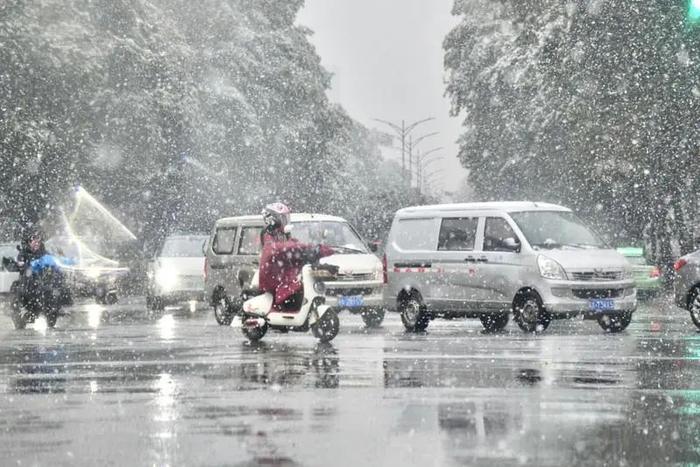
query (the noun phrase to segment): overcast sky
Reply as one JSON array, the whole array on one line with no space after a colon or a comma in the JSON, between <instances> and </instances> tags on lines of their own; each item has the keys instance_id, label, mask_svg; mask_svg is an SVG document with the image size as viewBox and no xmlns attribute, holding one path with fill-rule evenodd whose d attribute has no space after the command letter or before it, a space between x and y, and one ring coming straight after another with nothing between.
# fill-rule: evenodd
<instances>
[{"instance_id":1,"label":"overcast sky","mask_svg":"<svg viewBox=\"0 0 700 467\"><path fill-rule=\"evenodd\" d=\"M443 169L436 181L441 180L445 190L457 190L467 173L458 162L456 140L459 135L459 119L449 117L449 100L444 97L443 38L457 21L450 13L453 0L307 0L298 21L315 32L310 38L322 59L323 65L334 74L331 99L340 103L355 118L370 128L386 129L372 119L377 118L399 123L403 118L409 123L429 116L437 119L417 127L413 132L414 138L436 130L440 134L424 140L420 147L424 151L443 145L444 160L431 164L425 172L431 172L438 166ZM385 151L385 156L400 159L400 151Z\"/></svg>"}]
</instances>

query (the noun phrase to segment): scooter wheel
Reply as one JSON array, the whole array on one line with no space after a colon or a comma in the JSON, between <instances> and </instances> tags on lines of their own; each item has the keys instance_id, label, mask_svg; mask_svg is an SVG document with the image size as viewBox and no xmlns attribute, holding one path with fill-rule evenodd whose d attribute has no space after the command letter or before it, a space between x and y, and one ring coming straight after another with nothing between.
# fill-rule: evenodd
<instances>
[{"instance_id":1,"label":"scooter wheel","mask_svg":"<svg viewBox=\"0 0 700 467\"><path fill-rule=\"evenodd\" d=\"M53 311L46 313L46 319L48 328L54 328L57 322L58 315L58 311Z\"/></svg>"},{"instance_id":2,"label":"scooter wheel","mask_svg":"<svg viewBox=\"0 0 700 467\"><path fill-rule=\"evenodd\" d=\"M20 330L25 328L27 323L25 318L23 316L22 311L22 307L17 296L12 302L11 316L15 329Z\"/></svg>"},{"instance_id":3,"label":"scooter wheel","mask_svg":"<svg viewBox=\"0 0 700 467\"><path fill-rule=\"evenodd\" d=\"M263 323L262 325L250 326L246 325L245 319L243 319L242 326L242 331L245 336L252 342L256 342L262 339L266 333L268 329L268 323Z\"/></svg>"},{"instance_id":4,"label":"scooter wheel","mask_svg":"<svg viewBox=\"0 0 700 467\"><path fill-rule=\"evenodd\" d=\"M112 292L109 292L105 297L105 303L108 305L112 305L117 303L118 301L118 297L116 293Z\"/></svg>"},{"instance_id":5,"label":"scooter wheel","mask_svg":"<svg viewBox=\"0 0 700 467\"><path fill-rule=\"evenodd\" d=\"M325 343L332 341L337 335L339 331L339 319L337 313L333 310L327 310L317 322L312 325L312 331L314 336L319 339L320 342Z\"/></svg>"}]
</instances>

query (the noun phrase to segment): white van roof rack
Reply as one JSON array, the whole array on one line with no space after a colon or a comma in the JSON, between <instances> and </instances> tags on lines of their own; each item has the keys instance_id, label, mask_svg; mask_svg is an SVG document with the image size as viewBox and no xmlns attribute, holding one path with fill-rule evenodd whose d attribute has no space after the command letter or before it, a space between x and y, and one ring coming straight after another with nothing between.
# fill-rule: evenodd
<instances>
[{"instance_id":1,"label":"white van roof rack","mask_svg":"<svg viewBox=\"0 0 700 467\"><path fill-rule=\"evenodd\" d=\"M417 213L429 211L437 211L441 212L452 211L463 211L470 210L515 212L522 211L570 211L570 209L562 206L549 203L525 201L503 201L501 202L484 202L462 203L442 204L406 207L398 211L400 213Z\"/></svg>"}]
</instances>

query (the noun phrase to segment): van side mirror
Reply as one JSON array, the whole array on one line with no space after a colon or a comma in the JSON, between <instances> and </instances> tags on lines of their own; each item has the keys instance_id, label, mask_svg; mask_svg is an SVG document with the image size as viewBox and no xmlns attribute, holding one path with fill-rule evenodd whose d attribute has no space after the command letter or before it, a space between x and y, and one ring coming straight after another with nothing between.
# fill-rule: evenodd
<instances>
[{"instance_id":1,"label":"van side mirror","mask_svg":"<svg viewBox=\"0 0 700 467\"><path fill-rule=\"evenodd\" d=\"M371 252L375 253L378 251L381 244L381 242L379 241L372 241L368 243L368 246Z\"/></svg>"},{"instance_id":2,"label":"van side mirror","mask_svg":"<svg viewBox=\"0 0 700 467\"><path fill-rule=\"evenodd\" d=\"M202 250L203 256L206 256L207 254L207 250L209 242L209 239L207 239L203 242L202 246Z\"/></svg>"},{"instance_id":3,"label":"van side mirror","mask_svg":"<svg viewBox=\"0 0 700 467\"><path fill-rule=\"evenodd\" d=\"M3 257L2 260L2 265L5 270L9 272L19 272L19 269L16 262L12 259L7 257Z\"/></svg>"},{"instance_id":4,"label":"van side mirror","mask_svg":"<svg viewBox=\"0 0 700 467\"><path fill-rule=\"evenodd\" d=\"M520 252L521 246L520 242L516 239L512 237L506 237L502 242L503 247L507 250L510 251L516 252L516 253Z\"/></svg>"}]
</instances>

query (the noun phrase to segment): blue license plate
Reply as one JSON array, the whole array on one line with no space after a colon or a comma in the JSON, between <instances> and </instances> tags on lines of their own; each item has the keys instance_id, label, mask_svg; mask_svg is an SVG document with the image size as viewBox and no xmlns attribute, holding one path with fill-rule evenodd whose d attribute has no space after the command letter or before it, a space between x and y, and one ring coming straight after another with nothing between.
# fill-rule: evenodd
<instances>
[{"instance_id":1,"label":"blue license plate","mask_svg":"<svg viewBox=\"0 0 700 467\"><path fill-rule=\"evenodd\" d=\"M360 307L364 305L364 301L362 296L341 296L338 300L338 305L342 307L354 308L355 307Z\"/></svg>"},{"instance_id":2,"label":"blue license plate","mask_svg":"<svg viewBox=\"0 0 700 467\"><path fill-rule=\"evenodd\" d=\"M614 300L610 299L592 299L588 301L589 309L593 311L607 311L614 310L615 308Z\"/></svg>"}]
</instances>

